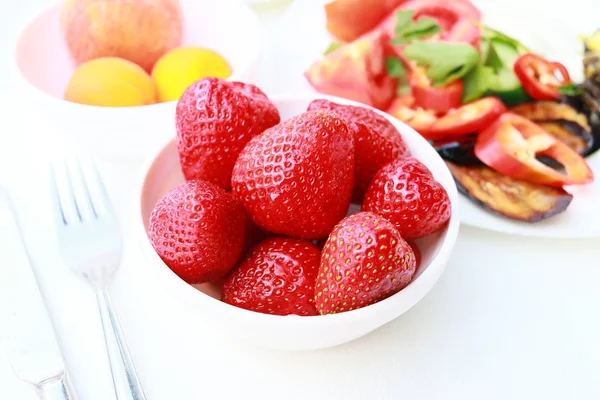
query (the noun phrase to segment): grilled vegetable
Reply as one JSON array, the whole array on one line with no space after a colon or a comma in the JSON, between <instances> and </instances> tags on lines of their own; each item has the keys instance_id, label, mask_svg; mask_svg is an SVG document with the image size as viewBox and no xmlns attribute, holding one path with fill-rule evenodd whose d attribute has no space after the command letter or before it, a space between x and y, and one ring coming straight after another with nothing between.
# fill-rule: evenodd
<instances>
[{"instance_id":1,"label":"grilled vegetable","mask_svg":"<svg viewBox=\"0 0 600 400\"><path fill-rule=\"evenodd\" d=\"M505 113L499 119L478 135L474 150L476 156L484 163L495 170L501 172L514 178L526 180L530 182L559 187L566 185L576 185L594 182L594 174L590 167L582 156L530 120L513 113ZM535 156L545 156L554 160L564 167L558 170L543 164Z\"/></svg>"},{"instance_id":2,"label":"grilled vegetable","mask_svg":"<svg viewBox=\"0 0 600 400\"><path fill-rule=\"evenodd\" d=\"M474 148L477 136L477 134L470 134L457 137L448 138L440 141L433 142L433 146L441 157L445 160L450 161L458 165L465 166L472 166L485 165L474 155Z\"/></svg>"},{"instance_id":3,"label":"grilled vegetable","mask_svg":"<svg viewBox=\"0 0 600 400\"><path fill-rule=\"evenodd\" d=\"M582 126L575 122L567 120L554 120L556 121L541 122L537 122L538 125L577 152L582 155L586 155L593 145L594 139L591 132L583 128Z\"/></svg>"},{"instance_id":4,"label":"grilled vegetable","mask_svg":"<svg viewBox=\"0 0 600 400\"><path fill-rule=\"evenodd\" d=\"M535 122L541 121L562 120L572 121L579 124L584 128L589 131L590 127L588 123L587 118L584 114L579 112L574 108L567 104L550 101L537 101L535 102L531 102L512 107L510 111L514 113L522 116Z\"/></svg>"},{"instance_id":5,"label":"grilled vegetable","mask_svg":"<svg viewBox=\"0 0 600 400\"><path fill-rule=\"evenodd\" d=\"M560 88L572 86L572 82L568 71L564 65L558 62L547 60L538 55L531 53L522 54L515 62L514 67L514 72L519 79L525 90L531 97L537 100L556 100L560 98Z\"/></svg>"},{"instance_id":6,"label":"grilled vegetable","mask_svg":"<svg viewBox=\"0 0 600 400\"><path fill-rule=\"evenodd\" d=\"M561 188L557 188L545 186L511 178L484 166L459 166L447 161L448 166L457 184L459 191L477 204L497 214L512 219L531 223L538 222L558 214L566 210L572 200L573 196Z\"/></svg>"},{"instance_id":7,"label":"grilled vegetable","mask_svg":"<svg viewBox=\"0 0 600 400\"><path fill-rule=\"evenodd\" d=\"M561 141L580 154L585 155L589 154L592 150L594 146L594 138L590 124L587 116L579 111L569 104L550 101L539 101L522 104L511 108L511 112L533 121Z\"/></svg>"}]
</instances>

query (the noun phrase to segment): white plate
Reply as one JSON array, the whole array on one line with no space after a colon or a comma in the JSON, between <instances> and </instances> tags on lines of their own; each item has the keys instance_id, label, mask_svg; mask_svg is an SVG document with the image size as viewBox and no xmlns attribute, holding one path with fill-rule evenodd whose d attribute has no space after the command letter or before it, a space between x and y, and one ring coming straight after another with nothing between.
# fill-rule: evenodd
<instances>
[{"instance_id":1,"label":"white plate","mask_svg":"<svg viewBox=\"0 0 600 400\"><path fill-rule=\"evenodd\" d=\"M531 49L553 60L562 62L567 66L574 80L580 80L583 75L581 65L582 44L576 35L590 31L590 27L582 27L580 32L576 26L570 26L562 20L550 7L545 10L545 14L542 18L538 7L533 8L531 4L512 0L500 4L490 1L480 1L476 3L482 12L485 24L516 38ZM277 56L278 64L272 66L275 79L272 83L271 93L315 93L302 74L315 60L319 59L332 40L330 35L325 28L324 0L307 0L294 2L281 19L277 35L272 38L273 54ZM597 181L584 187L568 188L574 195L574 200L565 212L542 222L531 224L514 221L493 214L477 206L465 197L460 195L461 222L475 227L517 235L543 237L566 238L600 237L600 153L587 159L597 176Z\"/></svg>"}]
</instances>

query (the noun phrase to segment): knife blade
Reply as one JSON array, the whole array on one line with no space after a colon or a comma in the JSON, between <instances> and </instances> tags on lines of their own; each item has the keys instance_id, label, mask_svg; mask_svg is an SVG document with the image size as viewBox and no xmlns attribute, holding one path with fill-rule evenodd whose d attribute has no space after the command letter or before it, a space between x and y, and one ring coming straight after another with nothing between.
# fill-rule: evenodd
<instances>
[{"instance_id":1,"label":"knife blade","mask_svg":"<svg viewBox=\"0 0 600 400\"><path fill-rule=\"evenodd\" d=\"M0 338L4 346L7 357L15 373L19 378L36 386L40 399L74 399L75 395L67 377L65 365L47 309L39 289L22 233L12 202L6 190L0 186L0 242L4 261L0 267Z\"/></svg>"}]
</instances>

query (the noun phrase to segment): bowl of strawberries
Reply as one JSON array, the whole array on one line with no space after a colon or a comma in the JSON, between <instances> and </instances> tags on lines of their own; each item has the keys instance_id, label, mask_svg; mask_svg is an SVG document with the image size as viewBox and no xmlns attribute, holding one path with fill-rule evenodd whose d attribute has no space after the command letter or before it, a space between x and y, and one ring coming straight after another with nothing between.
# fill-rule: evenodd
<instances>
[{"instance_id":1,"label":"bowl of strawberries","mask_svg":"<svg viewBox=\"0 0 600 400\"><path fill-rule=\"evenodd\" d=\"M136 217L141 245L148 259L148 270L160 287L160 293L173 299L189 311L189 316L256 345L285 350L307 350L331 347L359 338L403 314L422 299L439 278L450 255L458 233L457 190L450 172L432 147L409 126L371 107L337 97L288 97L270 98L255 85L207 77L191 85L179 100L175 111L176 135L153 156L144 171Z\"/></svg>"}]
</instances>

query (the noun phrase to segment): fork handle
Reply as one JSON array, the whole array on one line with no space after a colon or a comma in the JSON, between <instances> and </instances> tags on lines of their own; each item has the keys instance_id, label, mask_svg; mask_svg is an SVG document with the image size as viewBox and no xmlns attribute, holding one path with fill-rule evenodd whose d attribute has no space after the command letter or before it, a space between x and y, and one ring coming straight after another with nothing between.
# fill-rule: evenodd
<instances>
[{"instance_id":1,"label":"fork handle","mask_svg":"<svg viewBox=\"0 0 600 400\"><path fill-rule=\"evenodd\" d=\"M146 398L136 372L117 317L112 305L108 292L105 287L96 290L96 295L100 313L105 341L108 355L116 398L119 400L145 400Z\"/></svg>"}]
</instances>

